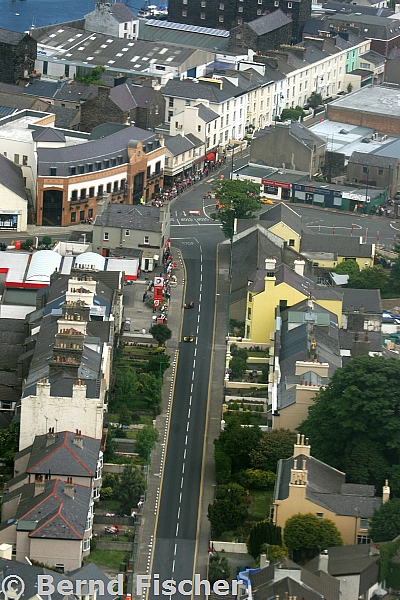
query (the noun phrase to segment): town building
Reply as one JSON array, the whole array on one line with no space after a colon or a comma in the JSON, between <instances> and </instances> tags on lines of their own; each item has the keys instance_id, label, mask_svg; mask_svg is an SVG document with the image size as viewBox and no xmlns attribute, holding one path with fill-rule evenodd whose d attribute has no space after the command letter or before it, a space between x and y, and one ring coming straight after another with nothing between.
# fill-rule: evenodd
<instances>
[{"instance_id":1,"label":"town building","mask_svg":"<svg viewBox=\"0 0 400 600\"><path fill-rule=\"evenodd\" d=\"M153 87L136 85L123 81L116 81L117 85L111 88L105 86L97 88L97 93L81 104L80 130L90 132L97 126L110 122L128 125L134 125L138 128L154 131L154 128L163 122L165 111L165 100L159 89Z\"/></svg>"},{"instance_id":2,"label":"town building","mask_svg":"<svg viewBox=\"0 0 400 600\"><path fill-rule=\"evenodd\" d=\"M306 258L312 261L315 267L331 268L345 260L351 259L356 261L361 269L373 266L373 262L375 254L375 243L371 243L363 237L355 236L343 236L335 234L329 235L321 233L317 234L303 232L300 245L300 253Z\"/></svg>"},{"instance_id":3,"label":"town building","mask_svg":"<svg viewBox=\"0 0 400 600\"><path fill-rule=\"evenodd\" d=\"M357 152L353 152L348 161L347 167L346 178L349 183L355 184L359 184L373 188L386 188L388 193L388 198L393 198L400 187L400 158L384 156L377 154Z\"/></svg>"},{"instance_id":4,"label":"town building","mask_svg":"<svg viewBox=\"0 0 400 600\"><path fill-rule=\"evenodd\" d=\"M310 179L320 171L324 160L326 148L326 142L320 138L300 123L296 122L288 123L277 123L273 126L267 127L255 133L250 149L250 162L260 164L260 160L266 165L273 167L305 172L309 174Z\"/></svg>"},{"instance_id":5,"label":"town building","mask_svg":"<svg viewBox=\"0 0 400 600\"><path fill-rule=\"evenodd\" d=\"M205 153L209 152L216 148L221 135L221 130L220 125L219 114L210 109L207 102L191 106L185 106L181 113L176 113L174 117L170 122L170 132L173 137L183 132L186 134L192 134L192 136L196 136L203 141L205 149Z\"/></svg>"},{"instance_id":6,"label":"town building","mask_svg":"<svg viewBox=\"0 0 400 600\"><path fill-rule=\"evenodd\" d=\"M292 20L280 9L260 17L248 23L244 23L233 28L230 32L230 48L240 50L249 48L259 54L264 55L271 49L277 48L282 44L290 44L292 39Z\"/></svg>"},{"instance_id":7,"label":"town building","mask_svg":"<svg viewBox=\"0 0 400 600\"><path fill-rule=\"evenodd\" d=\"M132 40L136 40L138 36L139 22L128 6L121 2L109 2L106 0L97 0L93 11L85 15L85 30L97 33L101 33L110 36Z\"/></svg>"},{"instance_id":8,"label":"town building","mask_svg":"<svg viewBox=\"0 0 400 600\"><path fill-rule=\"evenodd\" d=\"M379 86L367 86L350 94L348 94L335 100L327 105L327 118L333 121L338 121L372 129L377 131L396 136L400 135L400 109L398 100L399 96L398 87L387 84Z\"/></svg>"},{"instance_id":9,"label":"town building","mask_svg":"<svg viewBox=\"0 0 400 600\"><path fill-rule=\"evenodd\" d=\"M37 190L37 215L36 224L41 225L58 225L64 226L95 218L98 201L103 199L106 194L110 195L111 201L123 204L138 204L141 198L149 199L163 187L163 177L165 150L163 146L163 139L148 131L131 126L110 135L82 144L57 148L57 152L51 147L39 147L37 151L38 177ZM50 129L49 134L55 135L54 131ZM60 131L61 142L64 135Z\"/></svg>"},{"instance_id":10,"label":"town building","mask_svg":"<svg viewBox=\"0 0 400 600\"><path fill-rule=\"evenodd\" d=\"M177 178L186 177L194 173L197 167L200 168L205 158L206 153L204 141L191 134L185 135L165 136L165 160L164 181L166 186L172 186Z\"/></svg>"},{"instance_id":11,"label":"town building","mask_svg":"<svg viewBox=\"0 0 400 600\"><path fill-rule=\"evenodd\" d=\"M299 513L312 513L321 518L327 518L333 521L340 532L345 545L364 544L369 542L368 530L369 526L368 522L374 513L389 496L384 487L384 499L375 497L374 486L353 484L346 483L346 474L335 469L327 464L313 458L308 440L298 434L297 442L294 446L294 452L291 458L279 461L274 493L273 498L272 515L273 523L283 528L288 518Z\"/></svg>"},{"instance_id":12,"label":"town building","mask_svg":"<svg viewBox=\"0 0 400 600\"><path fill-rule=\"evenodd\" d=\"M37 53L37 43L29 33L22 33L0 28L0 81L9 84L15 84L20 81L27 80L34 70Z\"/></svg>"},{"instance_id":13,"label":"town building","mask_svg":"<svg viewBox=\"0 0 400 600\"><path fill-rule=\"evenodd\" d=\"M371 49L381 55L386 57L392 49L397 48L400 40L400 27L397 20L390 19L380 16L372 16L354 12L350 14L341 14L337 13L329 15L324 22L324 29L330 32L340 32L346 35L349 31L366 39L371 40ZM348 72L354 69L349 68Z\"/></svg>"},{"instance_id":14,"label":"town building","mask_svg":"<svg viewBox=\"0 0 400 600\"><path fill-rule=\"evenodd\" d=\"M161 264L164 251L170 240L170 211L168 205L159 207L142 205L136 206L124 206L116 204L109 204L104 209L102 213L96 217L93 230L93 249L104 256L111 256L118 248L118 253L122 254L134 249L140 257L143 270L148 271L154 269L149 267L150 262L156 264ZM147 264L143 264L143 252L146 253Z\"/></svg>"},{"instance_id":15,"label":"town building","mask_svg":"<svg viewBox=\"0 0 400 600\"><path fill-rule=\"evenodd\" d=\"M304 25L311 14L311 0L302 0L290 2L275 0L258 0L257 4L240 0L228 4L212 0L207 5L195 4L193 0L186 0L187 4L183 3L178 0L172 0L168 8L169 20L179 23L184 23L190 25L196 25L200 24L204 27L229 30L249 22L280 9L292 19L293 25L292 40L296 42L300 41Z\"/></svg>"},{"instance_id":16,"label":"town building","mask_svg":"<svg viewBox=\"0 0 400 600\"><path fill-rule=\"evenodd\" d=\"M28 200L22 168L0 153L0 230L10 230L13 234L19 232L27 231L28 209Z\"/></svg>"}]
</instances>

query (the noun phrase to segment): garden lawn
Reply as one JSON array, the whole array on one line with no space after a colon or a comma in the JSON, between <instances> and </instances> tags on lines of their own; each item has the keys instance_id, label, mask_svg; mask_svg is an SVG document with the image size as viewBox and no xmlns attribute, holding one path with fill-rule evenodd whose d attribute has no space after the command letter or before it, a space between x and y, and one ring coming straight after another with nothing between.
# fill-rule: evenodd
<instances>
[{"instance_id":1,"label":"garden lawn","mask_svg":"<svg viewBox=\"0 0 400 600\"><path fill-rule=\"evenodd\" d=\"M127 554L127 552L123 551L114 551L96 550L98 549L92 551L88 557L83 560L101 565L107 566L111 568L119 570L120 564L123 561Z\"/></svg>"},{"instance_id":2,"label":"garden lawn","mask_svg":"<svg viewBox=\"0 0 400 600\"><path fill-rule=\"evenodd\" d=\"M273 494L272 490L263 491L259 490L252 490L250 493L254 500L253 512L253 516L259 517L263 519L269 518L270 510L270 502Z\"/></svg>"}]
</instances>

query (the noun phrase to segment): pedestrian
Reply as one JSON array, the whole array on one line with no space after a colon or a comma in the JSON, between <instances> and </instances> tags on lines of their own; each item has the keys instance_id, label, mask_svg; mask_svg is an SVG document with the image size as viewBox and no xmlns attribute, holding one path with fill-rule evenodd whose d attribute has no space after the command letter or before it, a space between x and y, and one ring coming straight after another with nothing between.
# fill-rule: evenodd
<instances>
[{"instance_id":1,"label":"pedestrian","mask_svg":"<svg viewBox=\"0 0 400 600\"><path fill-rule=\"evenodd\" d=\"M147 298L147 294L145 291L142 298L143 304L146 300Z\"/></svg>"}]
</instances>

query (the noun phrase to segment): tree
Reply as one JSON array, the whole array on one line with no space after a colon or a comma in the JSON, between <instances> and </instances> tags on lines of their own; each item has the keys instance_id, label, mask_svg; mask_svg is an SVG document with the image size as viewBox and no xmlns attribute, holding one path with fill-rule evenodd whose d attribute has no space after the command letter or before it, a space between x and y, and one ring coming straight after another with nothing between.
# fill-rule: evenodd
<instances>
[{"instance_id":1,"label":"tree","mask_svg":"<svg viewBox=\"0 0 400 600\"><path fill-rule=\"evenodd\" d=\"M14 421L7 429L0 431L0 456L7 470L8 471L12 471L14 463L15 454L18 452L19 444L19 421Z\"/></svg>"},{"instance_id":2,"label":"tree","mask_svg":"<svg viewBox=\"0 0 400 600\"><path fill-rule=\"evenodd\" d=\"M216 581L220 580L229 581L231 571L229 563L226 557L225 557L219 553L214 553L209 562L208 579L212 586Z\"/></svg>"},{"instance_id":3,"label":"tree","mask_svg":"<svg viewBox=\"0 0 400 600\"><path fill-rule=\"evenodd\" d=\"M231 461L229 456L219 448L215 447L214 452L214 456L216 475L216 480L218 485L226 484L230 481L231 477Z\"/></svg>"},{"instance_id":4,"label":"tree","mask_svg":"<svg viewBox=\"0 0 400 600\"><path fill-rule=\"evenodd\" d=\"M307 101L309 106L313 108L314 109L321 105L322 105L322 96L321 94L314 91L313 91Z\"/></svg>"},{"instance_id":5,"label":"tree","mask_svg":"<svg viewBox=\"0 0 400 600\"><path fill-rule=\"evenodd\" d=\"M371 538L374 542L382 542L391 541L400 534L400 498L395 498L383 503L379 509L375 509L372 517L370 523L369 533Z\"/></svg>"},{"instance_id":6,"label":"tree","mask_svg":"<svg viewBox=\"0 0 400 600\"><path fill-rule=\"evenodd\" d=\"M353 88L353 86L351 82L349 82L347 86L347 92L350 93L352 92Z\"/></svg>"},{"instance_id":7,"label":"tree","mask_svg":"<svg viewBox=\"0 0 400 600\"><path fill-rule=\"evenodd\" d=\"M217 216L214 212L211 216L215 219L219 218L222 225L222 230L227 238L232 238L235 219L251 219L255 217L255 212L261 209L260 200L260 185L246 180L220 180L213 183L212 187L216 197L220 204L220 209Z\"/></svg>"},{"instance_id":8,"label":"tree","mask_svg":"<svg viewBox=\"0 0 400 600\"><path fill-rule=\"evenodd\" d=\"M208 518L210 522L213 534L218 538L224 531L236 531L240 525L242 525L248 515L247 507L243 504L235 504L228 500L218 500L208 506Z\"/></svg>"},{"instance_id":9,"label":"tree","mask_svg":"<svg viewBox=\"0 0 400 600\"><path fill-rule=\"evenodd\" d=\"M389 281L389 274L385 271L381 265L371 267L367 267L361 270L357 273L350 274L348 285L350 288L361 289L380 289L384 293L388 287Z\"/></svg>"},{"instance_id":10,"label":"tree","mask_svg":"<svg viewBox=\"0 0 400 600\"><path fill-rule=\"evenodd\" d=\"M262 490L273 489L275 483L276 477L275 473L258 469L247 469L244 471L242 471L237 474L236 479L242 486L249 489L258 490Z\"/></svg>"},{"instance_id":11,"label":"tree","mask_svg":"<svg viewBox=\"0 0 400 600\"><path fill-rule=\"evenodd\" d=\"M277 464L280 459L287 459L293 455L293 449L296 439L296 434L287 429L277 429L263 434L257 445L250 453L250 458L252 469L260 469L264 471L270 471L276 474Z\"/></svg>"},{"instance_id":12,"label":"tree","mask_svg":"<svg viewBox=\"0 0 400 600\"><path fill-rule=\"evenodd\" d=\"M268 520L265 520L254 523L250 531L249 539L247 543L248 553L255 559L260 555L264 544L280 546L282 545L282 535L281 528L276 526Z\"/></svg>"},{"instance_id":13,"label":"tree","mask_svg":"<svg viewBox=\"0 0 400 600\"><path fill-rule=\"evenodd\" d=\"M127 404L123 404L120 408L119 413L119 424L123 426L127 426L130 425L132 419L131 416L131 412L126 405Z\"/></svg>"},{"instance_id":14,"label":"tree","mask_svg":"<svg viewBox=\"0 0 400 600\"><path fill-rule=\"evenodd\" d=\"M114 491L114 496L120 501L122 510L125 513L130 514L131 508L137 505L141 495L143 494L146 488L145 479L135 467L131 465L127 465L124 469L117 485Z\"/></svg>"},{"instance_id":15,"label":"tree","mask_svg":"<svg viewBox=\"0 0 400 600\"><path fill-rule=\"evenodd\" d=\"M392 467L400 463L400 363L397 359L380 357L360 356L349 361L346 366L335 371L328 386L317 393L314 404L309 409L308 418L297 428L309 438L315 457L343 471L348 467L354 459L357 470L357 477L352 473L348 480L357 483L383 485L383 480L391 474L382 469L382 465ZM363 454L368 457L362 471Z\"/></svg>"},{"instance_id":16,"label":"tree","mask_svg":"<svg viewBox=\"0 0 400 600\"><path fill-rule=\"evenodd\" d=\"M135 369L127 368L123 369L121 368L116 371L116 378L111 405L112 409L118 409L123 405L127 406L131 410L137 398L138 393L137 380L137 375Z\"/></svg>"},{"instance_id":17,"label":"tree","mask_svg":"<svg viewBox=\"0 0 400 600\"><path fill-rule=\"evenodd\" d=\"M77 81L82 82L85 86L89 86L91 84L100 85L104 85L104 83L101 79L101 76L105 70L105 67L101 66L96 66L85 76L81 76L75 75L74 79Z\"/></svg>"},{"instance_id":18,"label":"tree","mask_svg":"<svg viewBox=\"0 0 400 600\"><path fill-rule=\"evenodd\" d=\"M137 388L138 390L138 398L151 407L156 407L160 402L160 390L159 379L154 373L140 372L138 376Z\"/></svg>"},{"instance_id":19,"label":"tree","mask_svg":"<svg viewBox=\"0 0 400 600\"><path fill-rule=\"evenodd\" d=\"M301 107L297 107L294 109L283 109L281 113L280 120L283 121L289 120L293 121L297 121L300 119L302 120L304 116L304 112L302 108Z\"/></svg>"},{"instance_id":20,"label":"tree","mask_svg":"<svg viewBox=\"0 0 400 600\"><path fill-rule=\"evenodd\" d=\"M393 262L392 266L390 270L390 286L393 292L393 298L400 294L400 244L395 243L394 250L397 254L397 256Z\"/></svg>"},{"instance_id":21,"label":"tree","mask_svg":"<svg viewBox=\"0 0 400 600\"><path fill-rule=\"evenodd\" d=\"M165 346L165 344L171 337L172 333L168 326L164 324L160 323L161 324L156 324L151 327L150 330L151 335L156 339L160 346Z\"/></svg>"},{"instance_id":22,"label":"tree","mask_svg":"<svg viewBox=\"0 0 400 600\"><path fill-rule=\"evenodd\" d=\"M250 467L250 453L257 444L263 434L258 426L250 427L241 427L239 416L233 416L230 422L226 425L224 430L214 442L215 448L225 453L229 458L231 462L231 470L233 474Z\"/></svg>"},{"instance_id":23,"label":"tree","mask_svg":"<svg viewBox=\"0 0 400 600\"><path fill-rule=\"evenodd\" d=\"M228 483L230 484L222 485L218 486L216 493L216 500L225 500L230 502L235 505L238 505L246 503L248 493L242 486L236 483Z\"/></svg>"},{"instance_id":24,"label":"tree","mask_svg":"<svg viewBox=\"0 0 400 600\"><path fill-rule=\"evenodd\" d=\"M147 459L149 452L149 445L151 450L155 445L159 437L158 430L149 425L145 425L142 429L137 432L135 442L135 452L139 454L142 458Z\"/></svg>"},{"instance_id":25,"label":"tree","mask_svg":"<svg viewBox=\"0 0 400 600\"><path fill-rule=\"evenodd\" d=\"M332 546L340 546L344 544L340 533L333 521L326 519L321 519L312 513L306 513L304 514L298 513L289 518L285 523L284 532L284 543L290 550L295 551L303 557L308 557L315 556L319 551Z\"/></svg>"},{"instance_id":26,"label":"tree","mask_svg":"<svg viewBox=\"0 0 400 600\"><path fill-rule=\"evenodd\" d=\"M334 272L334 273L339 274L357 275L360 271L360 268L356 260L352 259L348 260L345 260L341 262L335 267L330 270Z\"/></svg>"},{"instance_id":27,"label":"tree","mask_svg":"<svg viewBox=\"0 0 400 600\"><path fill-rule=\"evenodd\" d=\"M244 375L246 371L247 367L247 365L246 360L245 360L239 356L233 356L230 361L229 366L232 372L232 375L234 379L241 379Z\"/></svg>"}]
</instances>

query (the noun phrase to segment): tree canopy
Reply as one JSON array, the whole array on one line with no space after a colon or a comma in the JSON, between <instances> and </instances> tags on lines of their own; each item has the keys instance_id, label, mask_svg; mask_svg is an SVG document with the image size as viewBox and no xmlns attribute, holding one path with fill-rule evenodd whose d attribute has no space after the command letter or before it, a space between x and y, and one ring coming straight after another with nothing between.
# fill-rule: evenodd
<instances>
[{"instance_id":1,"label":"tree canopy","mask_svg":"<svg viewBox=\"0 0 400 600\"><path fill-rule=\"evenodd\" d=\"M346 366L336 370L326 388L320 390L316 396L314 405L309 408L308 418L297 428L310 439L313 456L347 473L347 481L363 484L382 485L385 478L389 478L393 490L400 490L399 470L397 466L400 461L400 361L392 358L362 356L351 359Z\"/></svg>"},{"instance_id":2,"label":"tree canopy","mask_svg":"<svg viewBox=\"0 0 400 600\"><path fill-rule=\"evenodd\" d=\"M296 434L287 429L277 429L262 434L262 436L255 447L250 453L251 466L255 469L260 469L266 471L276 472L278 460L283 459L287 459L293 455L293 448L296 441Z\"/></svg>"},{"instance_id":3,"label":"tree canopy","mask_svg":"<svg viewBox=\"0 0 400 600\"><path fill-rule=\"evenodd\" d=\"M7 429L0 431L0 456L5 465L6 469L9 471L13 469L15 455L18 450L19 444L19 422L13 421Z\"/></svg>"},{"instance_id":4,"label":"tree canopy","mask_svg":"<svg viewBox=\"0 0 400 600\"><path fill-rule=\"evenodd\" d=\"M231 471L233 474L246 469L250 466L250 461L249 457L251 452L262 436L262 432L258 426L250 427L242 427L238 418L233 418L225 427L224 431L221 432L218 438L214 441L215 449L221 451L230 458Z\"/></svg>"},{"instance_id":5,"label":"tree canopy","mask_svg":"<svg viewBox=\"0 0 400 600\"><path fill-rule=\"evenodd\" d=\"M391 541L400 534L400 498L394 498L382 504L379 510L375 510L370 522L370 527L369 532L371 539L375 542L382 542Z\"/></svg>"},{"instance_id":6,"label":"tree canopy","mask_svg":"<svg viewBox=\"0 0 400 600\"><path fill-rule=\"evenodd\" d=\"M151 426L145 425L142 429L137 432L135 442L135 452L139 454L142 458L147 459L150 451L155 445L158 440L159 435L157 430Z\"/></svg>"},{"instance_id":7,"label":"tree canopy","mask_svg":"<svg viewBox=\"0 0 400 600\"><path fill-rule=\"evenodd\" d=\"M159 344L160 346L164 346L167 340L171 338L172 333L168 326L162 323L153 325L150 329L150 333Z\"/></svg>"},{"instance_id":8,"label":"tree canopy","mask_svg":"<svg viewBox=\"0 0 400 600\"><path fill-rule=\"evenodd\" d=\"M93 68L87 75L83 76L75 75L74 79L77 81L82 82L85 86L89 86L90 84L103 85L105 84L101 79L102 75L106 68L100 65Z\"/></svg>"},{"instance_id":9,"label":"tree canopy","mask_svg":"<svg viewBox=\"0 0 400 600\"><path fill-rule=\"evenodd\" d=\"M136 506L141 496L144 492L146 488L145 479L135 467L131 465L127 465L124 469L120 478L114 490L115 497L121 502L121 506L124 513L129 514L131 509Z\"/></svg>"},{"instance_id":10,"label":"tree canopy","mask_svg":"<svg viewBox=\"0 0 400 600\"><path fill-rule=\"evenodd\" d=\"M312 557L322 550L334 546L339 546L343 545L342 537L334 522L328 519L318 517L312 513L306 513L304 514L298 513L289 518L285 523L284 532L284 543L290 550L295 551L303 556Z\"/></svg>"},{"instance_id":11,"label":"tree canopy","mask_svg":"<svg viewBox=\"0 0 400 600\"><path fill-rule=\"evenodd\" d=\"M309 106L315 109L316 108L321 105L322 105L322 96L319 92L313 91L307 101Z\"/></svg>"},{"instance_id":12,"label":"tree canopy","mask_svg":"<svg viewBox=\"0 0 400 600\"><path fill-rule=\"evenodd\" d=\"M222 229L226 237L232 238L235 219L251 219L255 217L255 212L261 209L260 199L260 185L246 180L218 180L211 185L216 197L220 204L219 214L212 214L213 218L221 220L222 225Z\"/></svg>"}]
</instances>

